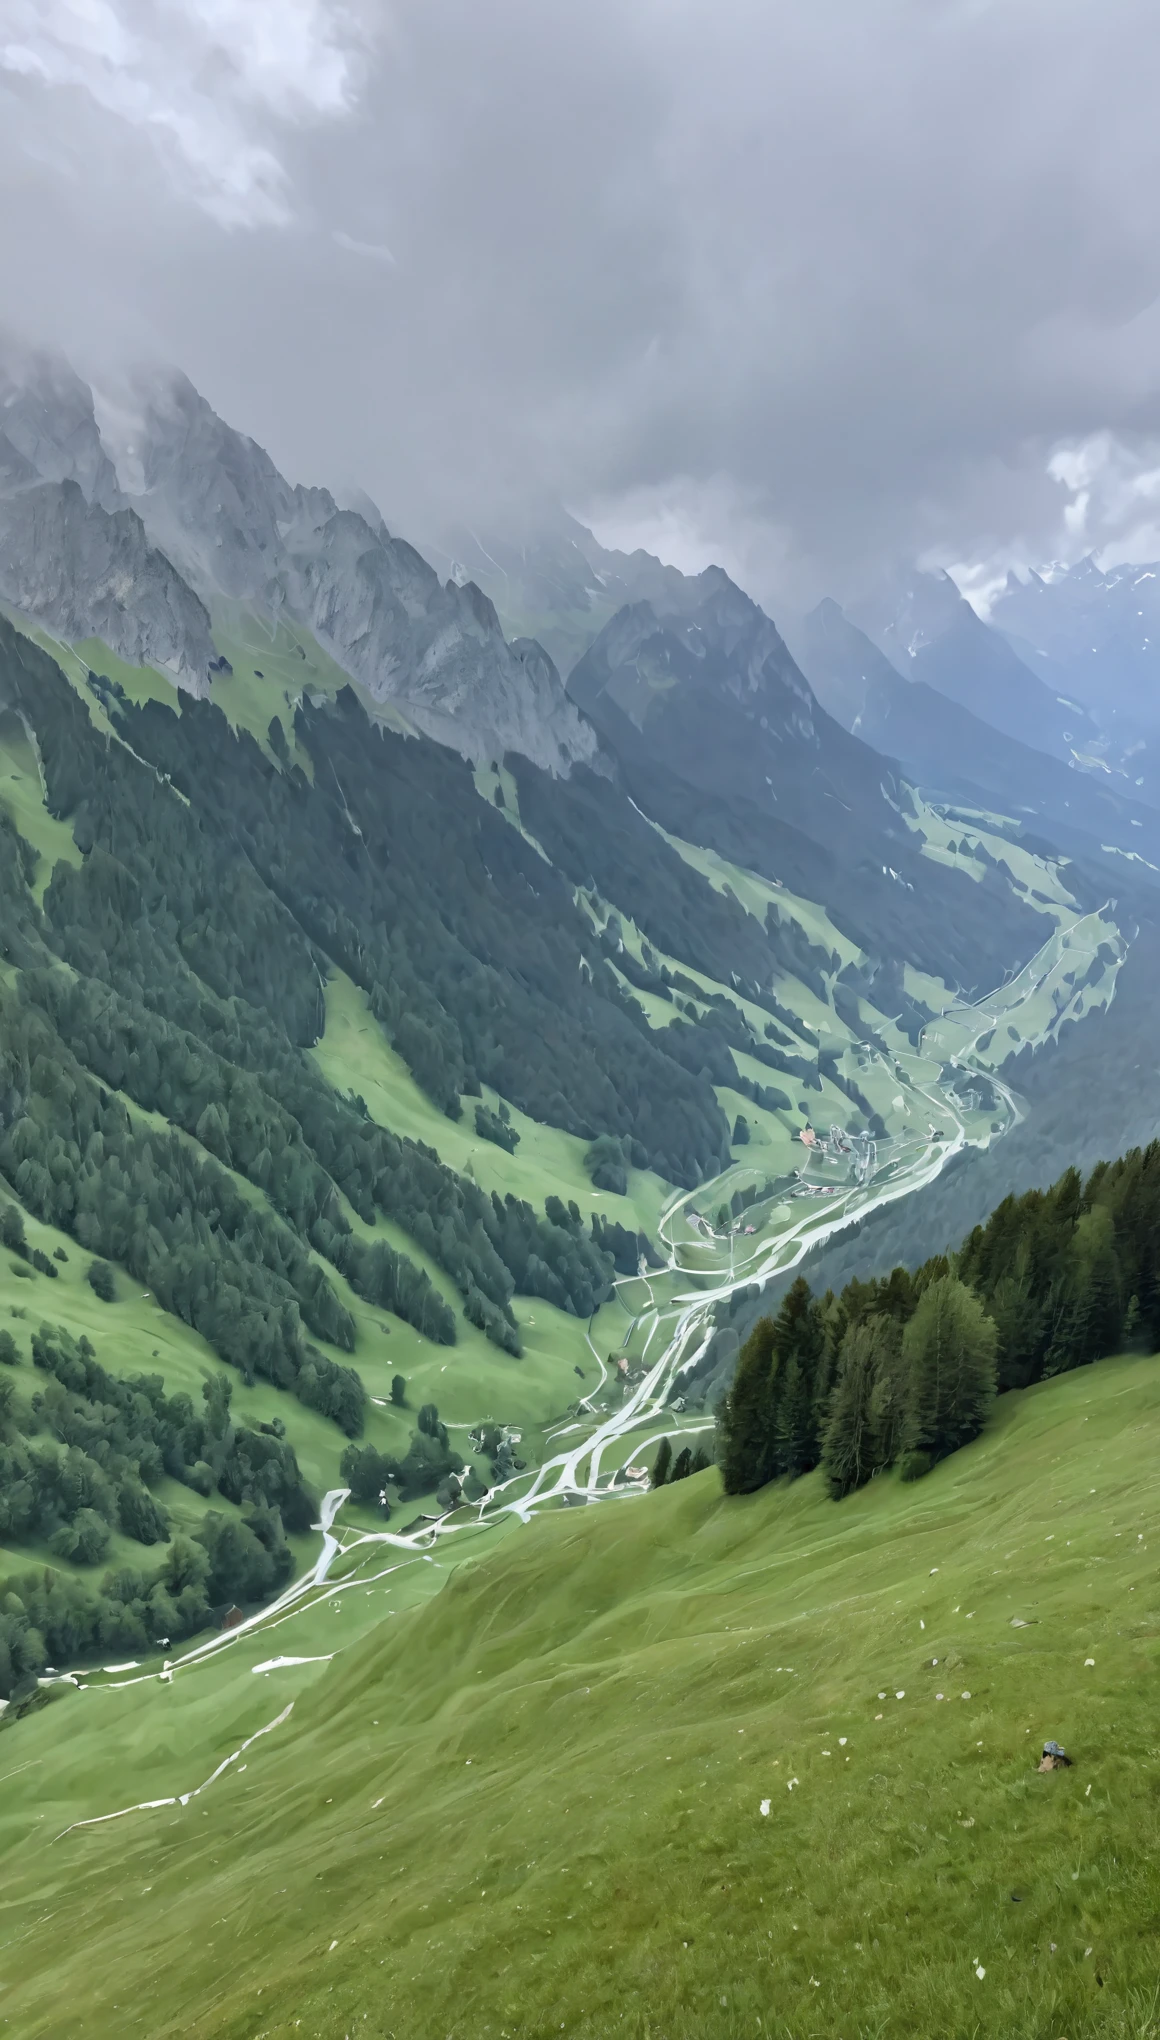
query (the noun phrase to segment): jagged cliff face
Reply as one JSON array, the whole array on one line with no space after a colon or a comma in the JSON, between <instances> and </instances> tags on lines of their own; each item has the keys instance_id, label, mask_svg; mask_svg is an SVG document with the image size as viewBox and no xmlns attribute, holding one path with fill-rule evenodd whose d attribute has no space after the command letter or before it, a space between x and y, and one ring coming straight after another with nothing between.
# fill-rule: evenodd
<instances>
[{"instance_id":1,"label":"jagged cliff face","mask_svg":"<svg viewBox=\"0 0 1160 2040\"><path fill-rule=\"evenodd\" d=\"M110 513L86 501L76 481L36 483L0 497L0 597L68 641L98 637L128 663L158 667L189 692L205 695L209 690L209 662L214 656L209 616L202 602L162 554L150 545L138 515L127 509Z\"/></svg>"},{"instance_id":2,"label":"jagged cliff face","mask_svg":"<svg viewBox=\"0 0 1160 2040\"><path fill-rule=\"evenodd\" d=\"M90 390L66 363L55 357L18 348L8 342L0 355L0 480L10 485L26 482L76 482L86 502L112 512L125 505L115 470L101 440Z\"/></svg>"},{"instance_id":3,"label":"jagged cliff face","mask_svg":"<svg viewBox=\"0 0 1160 2040\"><path fill-rule=\"evenodd\" d=\"M0 360L0 598L57 636L74 641L97 636L128 663L156 665L189 692L207 694L214 650L207 608L166 557L151 544L140 519L128 505L98 430L91 391L66 365L52 358L8 348Z\"/></svg>"},{"instance_id":4,"label":"jagged cliff face","mask_svg":"<svg viewBox=\"0 0 1160 2040\"><path fill-rule=\"evenodd\" d=\"M127 495L99 432L91 391L64 363L7 345L0 349L0 598L65 639L101 638L126 661L157 665L189 692L207 694L214 651L210 613L216 599L229 598L274 619L283 614L310 630L374 701L396 703L421 731L477 760L517 752L555 773L596 758L600 739L571 701L550 658L531 640L507 643L491 602L472 584L444 583L414 548L389 533L375 512L341 508L326 489L292 486L255 442L225 424L184 377L169 377L141 388L133 452L133 495Z\"/></svg>"},{"instance_id":5,"label":"jagged cliff face","mask_svg":"<svg viewBox=\"0 0 1160 2040\"><path fill-rule=\"evenodd\" d=\"M259 446L224 423L183 377L147 389L137 447L145 486L137 504L147 528L210 602L219 592L275 616L283 611L308 628L375 701L397 703L424 732L478 759L516 751L554 772L595 756L599 740L568 698L554 666L538 645L506 643L494 607L475 585L444 584L414 548L355 510L341 509L327 490L290 485Z\"/></svg>"}]
</instances>

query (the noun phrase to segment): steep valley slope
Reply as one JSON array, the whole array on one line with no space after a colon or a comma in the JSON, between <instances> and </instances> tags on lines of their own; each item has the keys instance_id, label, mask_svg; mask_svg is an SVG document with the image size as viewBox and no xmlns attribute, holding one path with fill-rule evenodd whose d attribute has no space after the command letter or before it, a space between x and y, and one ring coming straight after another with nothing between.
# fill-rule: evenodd
<instances>
[{"instance_id":1,"label":"steep valley slope","mask_svg":"<svg viewBox=\"0 0 1160 2040\"><path fill-rule=\"evenodd\" d=\"M858 687L867 642L843 622L840 669L815 691L770 618L718 568L690 577L548 518L538 544L498 555L461 535L443 575L363 504L290 482L179 377L142 387L133 463L110 460L87 388L61 364L33 356L0 375L0 1386L1 2020L23 2034L603 2034L996 2032L1044 2039L1153 2031L1137 1925L1153 1911L1147 1468L1160 1415L1153 1361L1126 1358L1003 1400L984 1438L914 1487L889 1478L835 1506L816 1477L726 1501L715 1470L648 1495L656 1439L705 1448L744 1333L802 1266L817 1287L949 1248L1005 1194L1154 1137L1159 1126L1160 867L1152 810L1063 762L1054 694L1048 751L987 725L933 681ZM1026 1741L1053 1732L1084 1749L1074 1775L1034 1780Z\"/></svg>"},{"instance_id":2,"label":"steep valley slope","mask_svg":"<svg viewBox=\"0 0 1160 2040\"><path fill-rule=\"evenodd\" d=\"M723 1500L712 1471L639 1503L544 1519L458 1566L437 1595L343 1650L345 1616L325 1612L332 1664L261 1671L238 1643L210 1705L208 1667L158 1692L139 1685L63 1698L6 1740L21 1766L6 1790L4 2013L12 2030L50 2040L142 2030L160 2036L533 2035L820 2033L1145 2034L1155 2031L1156 1771L1151 1695L1156 1647L1155 1495L1160 1389L1155 1360L1114 1360L1004 1400L987 1435L915 1486L884 1479L839 1505L825 1501L818 1474L744 1500ZM1045 1778L1035 1770L1044 1739L1066 1744L1074 1768ZM69 1824L133 1798L161 1803L94 1827ZM243 1743L240 1757L196 1797L174 1804ZM364 1599L363 1579L333 1601Z\"/></svg>"}]
</instances>

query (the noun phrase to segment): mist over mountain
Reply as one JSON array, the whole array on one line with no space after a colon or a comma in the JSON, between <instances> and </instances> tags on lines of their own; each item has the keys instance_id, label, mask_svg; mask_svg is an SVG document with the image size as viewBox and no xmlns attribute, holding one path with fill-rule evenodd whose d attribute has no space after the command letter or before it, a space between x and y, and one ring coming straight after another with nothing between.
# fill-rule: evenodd
<instances>
[{"instance_id":1,"label":"mist over mountain","mask_svg":"<svg viewBox=\"0 0 1160 2040\"><path fill-rule=\"evenodd\" d=\"M1018 576L1012 572L991 605L990 620L1023 648L1023 657L1050 664L1068 680L1077 697L1103 717L1154 733L1160 718L1160 567L1157 563L1114 567L1103 573L1089 555L1069 568Z\"/></svg>"},{"instance_id":2,"label":"mist over mountain","mask_svg":"<svg viewBox=\"0 0 1160 2040\"><path fill-rule=\"evenodd\" d=\"M531 646L507 645L491 605L474 585L444 584L411 546L337 503L327 490L291 487L256 443L227 426L180 375L137 387L131 441L124 449L134 493L124 491L99 434L91 391L60 361L11 349L1 396L11 449L0 500L0 594L67 638L100 637L132 663L159 662L194 692L206 691L213 654L208 615L214 604L241 602L275 623L284 615L307 627L378 702L400 701L414 723L482 757L513 748L555 768L594 754L594 741L570 707L551 661Z\"/></svg>"},{"instance_id":3,"label":"mist over mountain","mask_svg":"<svg viewBox=\"0 0 1160 2040\"><path fill-rule=\"evenodd\" d=\"M98 1680L200 1695L221 1741L224 1672L291 1678L320 1705L346 1688L342 1636L371 1638L402 1592L427 1594L464 1552L501 1525L524 1539L535 1517L635 1497L687 1481L737 1493L799 1478L832 1495L924 1474L978 1434L996 1394L1098 1361L1160 1313L1148 1234L1154 1147L1082 1182L1074 1166L1155 1141L1160 1125L1160 813L1125 776L1125 729L1057 689L1059 637L1044 660L970 609L945 575L884 588L871 637L832 600L781 628L721 566L687 574L643 550L617 552L558 510L516 540L461 529L431 564L361 492L293 484L178 373L140 381L114 410L55 358L9 355L0 482L0 1291L14 1329L1 1336L0 1523L9 1553L0 1613L0 1721L48 1730L57 1698ZM920 1375L891 1376L941 1297L977 1332L975 1403L919 1454L905 1444ZM117 1809L104 1747L60 1822L181 1804L176 1793ZM876 1345L860 1390L888 1413L846 1444L864 1323ZM238 1756L292 1718L288 1709L228 1729ZM1027 1282L986 1259L1025 1230ZM27 1870L0 1847L0 1872L23 1905ZM395 1627L405 1665L429 1632ZM749 1383L770 1362L748 1432ZM1097 1196L1123 1196L1118 1233Z\"/></svg>"},{"instance_id":4,"label":"mist over mountain","mask_svg":"<svg viewBox=\"0 0 1160 2040\"><path fill-rule=\"evenodd\" d=\"M1009 813L1040 818L1061 843L1085 847L1088 854L1113 846L1129 856L1160 860L1160 818L1154 808L1126 792L1123 774L1070 768L1047 750L1015 739L933 685L916 658L907 679L834 602L826 601L807 617L793 634L797 654L820 700L842 725L885 754L897 758L902 770L931 792L955 799L997 804Z\"/></svg>"}]
</instances>

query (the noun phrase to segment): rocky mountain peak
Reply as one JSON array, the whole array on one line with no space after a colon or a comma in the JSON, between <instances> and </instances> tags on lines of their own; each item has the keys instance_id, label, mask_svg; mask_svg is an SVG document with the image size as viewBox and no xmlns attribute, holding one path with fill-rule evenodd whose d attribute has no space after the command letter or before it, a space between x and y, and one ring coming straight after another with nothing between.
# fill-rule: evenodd
<instances>
[{"instance_id":1,"label":"rocky mountain peak","mask_svg":"<svg viewBox=\"0 0 1160 2040\"><path fill-rule=\"evenodd\" d=\"M290 484L260 444L224 421L184 374L166 373L137 379L124 412L126 494L101 436L91 391L64 361L10 346L0 349L0 596L64 637L100 636L126 660L158 664L193 692L206 692L214 652L209 616L218 602L240 603L273 621L283 614L310 630L374 701L397 703L418 729L476 759L514 750L555 772L596 756L599 741L567 695L547 653L507 643L492 601L470 576L446 584L413 546L391 534L369 498L342 508L328 489Z\"/></svg>"},{"instance_id":2,"label":"rocky mountain peak","mask_svg":"<svg viewBox=\"0 0 1160 2040\"><path fill-rule=\"evenodd\" d=\"M125 501L113 465L102 443L90 389L61 357L22 347L11 341L0 341L0 432L6 445L0 452L0 485L10 487L28 483L74 481L87 502L111 511L122 507Z\"/></svg>"}]
</instances>

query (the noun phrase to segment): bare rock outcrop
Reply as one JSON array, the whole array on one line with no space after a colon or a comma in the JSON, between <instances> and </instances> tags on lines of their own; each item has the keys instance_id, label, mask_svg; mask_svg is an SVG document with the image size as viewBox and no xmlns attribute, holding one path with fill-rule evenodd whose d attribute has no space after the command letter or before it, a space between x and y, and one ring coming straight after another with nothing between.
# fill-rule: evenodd
<instances>
[{"instance_id":1,"label":"bare rock outcrop","mask_svg":"<svg viewBox=\"0 0 1160 2040\"><path fill-rule=\"evenodd\" d=\"M417 550L359 511L340 508L327 490L290 485L257 443L225 424L186 379L175 376L145 391L137 443L145 488L136 502L150 534L205 596L224 595L305 625L375 701L396 703L424 732L478 760L513 750L557 773L596 755L599 738L568 697L554 665L538 645L507 643L492 603L474 584L443 583Z\"/></svg>"},{"instance_id":2,"label":"bare rock outcrop","mask_svg":"<svg viewBox=\"0 0 1160 2040\"><path fill-rule=\"evenodd\" d=\"M69 642L97 636L127 663L159 667L185 690L202 696L209 693L209 664L214 655L208 610L167 559L150 544L140 519L130 508L111 512L87 501L75 480L34 483L0 495L0 598Z\"/></svg>"}]
</instances>

